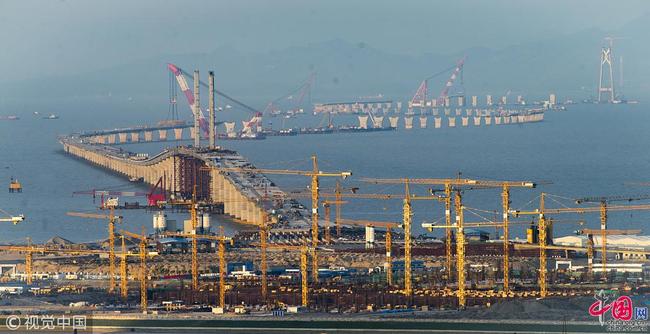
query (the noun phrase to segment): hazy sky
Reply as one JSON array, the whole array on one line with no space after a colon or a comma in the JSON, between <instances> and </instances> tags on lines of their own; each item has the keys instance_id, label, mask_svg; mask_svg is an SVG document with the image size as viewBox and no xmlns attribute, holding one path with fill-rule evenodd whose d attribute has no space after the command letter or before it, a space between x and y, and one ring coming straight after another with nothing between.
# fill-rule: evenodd
<instances>
[{"instance_id":1,"label":"hazy sky","mask_svg":"<svg viewBox=\"0 0 650 334\"><path fill-rule=\"evenodd\" d=\"M376 48L396 53L450 53L475 46L496 47L520 43L530 39L551 38L560 34L568 34L594 27L609 31L649 11L650 1L641 0L631 1L533 1L511 0L479 1L415 1L339 0L317 1L293 0L258 1L248 0L226 1L200 1L120 0L100 1L78 0L45 1L23 0L0 0L0 38L2 45L0 60L1 81L45 75L74 74L105 68L156 55L207 52L224 45L247 51L264 51L340 38L353 42L364 42Z\"/></svg>"}]
</instances>

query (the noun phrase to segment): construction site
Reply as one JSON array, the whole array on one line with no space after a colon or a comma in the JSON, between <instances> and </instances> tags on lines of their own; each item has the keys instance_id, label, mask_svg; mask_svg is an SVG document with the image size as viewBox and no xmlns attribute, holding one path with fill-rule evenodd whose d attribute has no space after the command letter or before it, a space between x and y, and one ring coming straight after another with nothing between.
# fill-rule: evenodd
<instances>
[{"instance_id":1,"label":"construction site","mask_svg":"<svg viewBox=\"0 0 650 334\"><path fill-rule=\"evenodd\" d=\"M153 127L136 127L75 133L58 138L64 154L148 187L147 204L132 206L118 202L127 193L96 190L84 194L101 197L100 211L67 213L68 217L106 225L107 234L101 242L77 243L58 237L41 244L1 244L3 303L25 310L43 306L43 312L86 312L99 319L137 315L136 319L161 319L176 315L191 315L197 319L253 319L257 316L285 316L293 313L299 319L327 319L333 314L379 316L399 321L438 316L448 319L497 319L510 316L520 319L539 319L542 311L547 319L589 320L584 308L599 290L615 290L634 299L650 292L650 237L641 235L641 230L608 228L608 213L650 210L650 196L615 196L571 198L572 204L560 203L561 196L543 192L544 183L533 180L494 180L434 175L430 178L367 178L364 170L320 170L317 155L311 156L311 170L257 168L243 156L220 142L281 133L262 129L261 114L256 113L239 134L227 121L225 134L218 133L216 96L228 96L214 88L214 73L208 73L208 117L202 113L199 90L202 83L198 71L193 72L193 89L189 88L184 71L171 63L168 67L191 106L193 123L169 122ZM406 111L405 129L412 128L413 108L420 108L421 127L426 128L428 114L434 116L434 128L440 128L442 115L453 128L458 115L464 127L473 116L474 126L542 121L544 110L557 104L552 94L544 109L512 112L504 109L477 109L478 97L472 96L471 107L463 111L464 96L455 96L459 108L452 112L449 87L462 70L464 59L451 68L452 75L441 96L429 101L425 79ZM314 113L360 113L358 126L349 131L384 129L382 116L376 110L393 108L392 101L367 103L353 102L314 105ZM400 221L358 220L343 217L341 208L356 200L395 201L401 204ZM421 227L443 238L414 234L413 202L430 202L445 216L442 221L421 223ZM192 145L171 147L153 156L127 150L119 144L181 140L187 128ZM120 210L143 209L150 211L152 226L136 231L122 230ZM499 208L473 208L463 203L478 190L489 193L502 204ZM304 181L304 191L285 191L274 183L273 175L293 176ZM528 208L512 208L512 188L536 198ZM226 235L218 221L228 218L243 226L236 234ZM575 224L575 236L554 237L556 224ZM395 193L366 192L373 185L398 185L402 191ZM27 224L24 216L5 213L12 224ZM486 212L498 214L499 219L469 219ZM526 236L510 234L512 227L525 227ZM9 192L23 191L19 182L12 179ZM167 212L181 213L183 222L167 218ZM321 187L324 179L336 180L334 188ZM562 219L563 214L587 216L578 220ZM397 119L391 116L389 128L397 129ZM301 129L298 134L312 134L317 130ZM498 229L495 239L485 229Z\"/></svg>"}]
</instances>

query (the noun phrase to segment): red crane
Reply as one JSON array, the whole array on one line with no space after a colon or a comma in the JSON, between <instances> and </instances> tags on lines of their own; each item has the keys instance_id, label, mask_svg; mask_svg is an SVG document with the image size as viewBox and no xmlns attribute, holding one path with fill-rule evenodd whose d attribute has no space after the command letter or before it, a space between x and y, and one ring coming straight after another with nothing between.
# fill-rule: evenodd
<instances>
[{"instance_id":1,"label":"red crane","mask_svg":"<svg viewBox=\"0 0 650 334\"><path fill-rule=\"evenodd\" d=\"M453 71L444 88L437 99L438 103L442 103L449 93L450 88L452 87L454 82L461 72L463 68L466 57L463 57L453 66L447 68L428 77L422 81L416 92L412 98L409 103L410 107L424 107L428 98L428 81L431 79L441 75L453 69Z\"/></svg>"},{"instance_id":2,"label":"red crane","mask_svg":"<svg viewBox=\"0 0 650 334\"><path fill-rule=\"evenodd\" d=\"M165 181L165 177L160 177L155 185L152 186L149 192L114 190L101 190L95 189L80 191L74 191L72 195L93 195L93 204L96 198L100 197L100 208L105 208L107 199L114 197L146 197L147 199L148 206L158 206L166 201Z\"/></svg>"}]
</instances>

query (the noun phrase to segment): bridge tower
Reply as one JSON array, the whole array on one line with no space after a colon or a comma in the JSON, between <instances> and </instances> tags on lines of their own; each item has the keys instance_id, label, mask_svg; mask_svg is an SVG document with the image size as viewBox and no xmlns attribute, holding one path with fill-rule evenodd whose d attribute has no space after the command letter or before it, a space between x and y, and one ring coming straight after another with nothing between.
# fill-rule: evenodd
<instances>
[{"instance_id":1,"label":"bridge tower","mask_svg":"<svg viewBox=\"0 0 650 334\"><path fill-rule=\"evenodd\" d=\"M607 101L611 103L615 100L614 84L613 77L612 52L612 48L610 44L610 46L601 48L600 72L599 77L598 100L599 103L602 102L603 97L603 93L605 93L604 96L607 97ZM608 69L604 70L605 66ZM607 76L604 79L604 75Z\"/></svg>"},{"instance_id":2,"label":"bridge tower","mask_svg":"<svg viewBox=\"0 0 650 334\"><path fill-rule=\"evenodd\" d=\"M193 126L194 136L194 147L196 148L200 147L200 139L201 135L200 122L200 116L201 112L200 108L199 89L200 80L199 75L199 71L195 69L193 78L194 84L194 99L193 110L194 122Z\"/></svg>"},{"instance_id":3,"label":"bridge tower","mask_svg":"<svg viewBox=\"0 0 650 334\"><path fill-rule=\"evenodd\" d=\"M215 129L215 104L214 81L214 72L210 70L209 74L209 78L208 82L209 86L209 129L208 133L209 139L209 149L216 149L215 136L216 136Z\"/></svg>"}]
</instances>

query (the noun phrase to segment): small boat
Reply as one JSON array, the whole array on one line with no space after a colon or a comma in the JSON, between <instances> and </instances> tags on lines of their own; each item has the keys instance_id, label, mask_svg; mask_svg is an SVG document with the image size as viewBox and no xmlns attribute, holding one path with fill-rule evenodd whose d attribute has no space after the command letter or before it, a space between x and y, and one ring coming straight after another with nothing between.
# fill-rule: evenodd
<instances>
[{"instance_id":1,"label":"small boat","mask_svg":"<svg viewBox=\"0 0 650 334\"><path fill-rule=\"evenodd\" d=\"M50 114L49 116L43 117L43 119L59 119L59 116L54 114Z\"/></svg>"},{"instance_id":2,"label":"small boat","mask_svg":"<svg viewBox=\"0 0 650 334\"><path fill-rule=\"evenodd\" d=\"M22 191L22 186L20 182L12 177L10 181L9 188L9 192L11 193L18 192L16 193L21 193Z\"/></svg>"},{"instance_id":3,"label":"small boat","mask_svg":"<svg viewBox=\"0 0 650 334\"><path fill-rule=\"evenodd\" d=\"M14 115L10 115L4 116L0 115L0 120L19 120L20 118L18 116Z\"/></svg>"},{"instance_id":4,"label":"small boat","mask_svg":"<svg viewBox=\"0 0 650 334\"><path fill-rule=\"evenodd\" d=\"M139 183L144 181L144 178L142 177L130 177L128 182Z\"/></svg>"}]
</instances>

